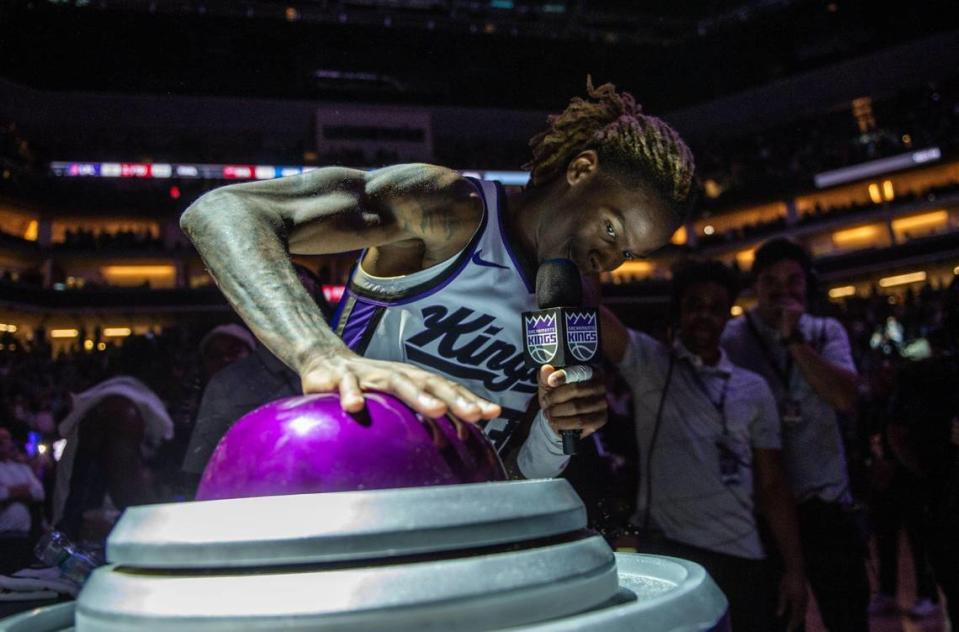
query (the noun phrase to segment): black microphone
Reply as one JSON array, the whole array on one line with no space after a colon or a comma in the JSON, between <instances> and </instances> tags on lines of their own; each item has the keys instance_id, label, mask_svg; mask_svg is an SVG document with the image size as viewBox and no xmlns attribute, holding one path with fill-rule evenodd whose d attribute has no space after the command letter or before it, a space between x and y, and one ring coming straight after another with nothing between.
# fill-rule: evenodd
<instances>
[{"instance_id":1,"label":"black microphone","mask_svg":"<svg viewBox=\"0 0 959 632\"><path fill-rule=\"evenodd\" d=\"M572 367L597 365L600 361L599 328L598 313L596 309L582 307L582 287L580 273L574 262L568 259L553 259L542 262L537 272L536 283L537 311L523 313L523 327L524 353L528 364L538 366L550 364L559 369L567 369L568 377ZM561 432L564 454L571 455L575 453L581 430L565 430Z\"/></svg>"}]
</instances>

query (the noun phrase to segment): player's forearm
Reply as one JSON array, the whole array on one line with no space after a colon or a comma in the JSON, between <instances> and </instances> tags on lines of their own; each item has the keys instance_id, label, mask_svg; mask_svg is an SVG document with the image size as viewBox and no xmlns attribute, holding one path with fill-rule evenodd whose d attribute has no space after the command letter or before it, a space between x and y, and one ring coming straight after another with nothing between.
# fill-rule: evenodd
<instances>
[{"instance_id":1,"label":"player's forearm","mask_svg":"<svg viewBox=\"0 0 959 632\"><path fill-rule=\"evenodd\" d=\"M517 466L520 474L526 479L543 478L553 478L560 475L569 463L570 457L564 454L561 438L552 431L541 411L534 419L529 435L524 442L517 456Z\"/></svg>"},{"instance_id":2,"label":"player's forearm","mask_svg":"<svg viewBox=\"0 0 959 632\"><path fill-rule=\"evenodd\" d=\"M297 371L318 355L342 351L345 347L326 324L320 311L296 277L287 249L285 236L287 229L279 217L260 212L246 204L242 196L225 190L218 190L201 197L181 217L181 226L194 244L224 295L258 338L282 361Z\"/></svg>"}]
</instances>

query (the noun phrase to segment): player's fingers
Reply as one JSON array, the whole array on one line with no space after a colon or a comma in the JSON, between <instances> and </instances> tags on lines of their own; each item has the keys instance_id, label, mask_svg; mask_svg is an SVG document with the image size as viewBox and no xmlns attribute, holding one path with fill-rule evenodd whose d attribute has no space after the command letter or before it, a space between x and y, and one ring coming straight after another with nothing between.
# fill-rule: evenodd
<instances>
[{"instance_id":1,"label":"player's fingers","mask_svg":"<svg viewBox=\"0 0 959 632\"><path fill-rule=\"evenodd\" d=\"M605 384L595 379L588 382L562 385L551 390L543 396L543 403L544 407L552 407L571 400L582 398L605 397L606 391Z\"/></svg>"},{"instance_id":2,"label":"player's fingers","mask_svg":"<svg viewBox=\"0 0 959 632\"><path fill-rule=\"evenodd\" d=\"M547 389L551 388L548 382L551 375L558 371L556 368L549 364L541 366L538 372L538 384L541 389Z\"/></svg>"},{"instance_id":3,"label":"player's fingers","mask_svg":"<svg viewBox=\"0 0 959 632\"><path fill-rule=\"evenodd\" d=\"M467 403L472 398L480 407L480 415L478 421L491 418L484 411L484 404L491 412L495 410L493 417L498 416L500 413L499 407L496 407L486 400L479 398L471 391L467 388L454 382L450 382L456 390L461 400ZM492 405L492 409L488 408Z\"/></svg>"},{"instance_id":4,"label":"player's fingers","mask_svg":"<svg viewBox=\"0 0 959 632\"><path fill-rule=\"evenodd\" d=\"M608 423L608 416L605 411L598 414L587 423L584 426L581 432L581 439L587 437L603 428Z\"/></svg>"},{"instance_id":5,"label":"player's fingers","mask_svg":"<svg viewBox=\"0 0 959 632\"><path fill-rule=\"evenodd\" d=\"M455 415L448 412L447 417L453 425L456 431L457 438L461 440L465 440L469 437L469 433L467 429L466 424Z\"/></svg>"},{"instance_id":6,"label":"player's fingers","mask_svg":"<svg viewBox=\"0 0 959 632\"><path fill-rule=\"evenodd\" d=\"M349 371L345 371L341 377L339 383L339 391L341 408L345 411L354 413L360 411L364 408L365 402L359 383L355 375Z\"/></svg>"},{"instance_id":7,"label":"player's fingers","mask_svg":"<svg viewBox=\"0 0 959 632\"><path fill-rule=\"evenodd\" d=\"M586 432L594 432L603 426L606 422L607 416L605 411L601 411L573 417L562 417L549 419L549 422L555 431L572 430L580 430Z\"/></svg>"},{"instance_id":8,"label":"player's fingers","mask_svg":"<svg viewBox=\"0 0 959 632\"><path fill-rule=\"evenodd\" d=\"M569 384L589 381L593 379L596 373L593 368L587 365L575 365L573 366L567 367L561 371L565 377L563 382Z\"/></svg>"},{"instance_id":9,"label":"player's fingers","mask_svg":"<svg viewBox=\"0 0 959 632\"><path fill-rule=\"evenodd\" d=\"M500 406L477 395L467 388L457 383L432 373L420 370L413 369L417 372L416 379L423 378L424 388L447 406L447 411L455 414L465 421L472 423L482 420L493 419L500 416L502 411Z\"/></svg>"},{"instance_id":10,"label":"player's fingers","mask_svg":"<svg viewBox=\"0 0 959 632\"><path fill-rule=\"evenodd\" d=\"M427 426L431 433L434 446L439 449L443 448L448 444L445 436L435 419L428 417L422 417L423 423Z\"/></svg>"},{"instance_id":11,"label":"player's fingers","mask_svg":"<svg viewBox=\"0 0 959 632\"><path fill-rule=\"evenodd\" d=\"M551 388L555 388L565 384L569 384L588 381L594 378L594 372L591 367L584 365L575 365L551 372L547 377L547 386Z\"/></svg>"},{"instance_id":12,"label":"player's fingers","mask_svg":"<svg viewBox=\"0 0 959 632\"><path fill-rule=\"evenodd\" d=\"M421 414L431 418L439 417L445 413L447 408L444 403L426 391L417 383L399 371L394 371L389 377L389 391L400 398L408 405Z\"/></svg>"},{"instance_id":13,"label":"player's fingers","mask_svg":"<svg viewBox=\"0 0 959 632\"><path fill-rule=\"evenodd\" d=\"M338 390L338 385L337 374L342 372L325 368L321 369L308 369L301 374L301 383L304 394L330 392Z\"/></svg>"},{"instance_id":14,"label":"player's fingers","mask_svg":"<svg viewBox=\"0 0 959 632\"><path fill-rule=\"evenodd\" d=\"M578 398L548 407L547 413L551 418L570 417L607 410L607 403L604 396L598 396L589 398Z\"/></svg>"},{"instance_id":15,"label":"player's fingers","mask_svg":"<svg viewBox=\"0 0 959 632\"><path fill-rule=\"evenodd\" d=\"M432 376L425 382L425 390L444 403L448 409L465 421L476 422L481 419L481 409L475 395L471 397L456 388L454 384L438 376Z\"/></svg>"}]
</instances>

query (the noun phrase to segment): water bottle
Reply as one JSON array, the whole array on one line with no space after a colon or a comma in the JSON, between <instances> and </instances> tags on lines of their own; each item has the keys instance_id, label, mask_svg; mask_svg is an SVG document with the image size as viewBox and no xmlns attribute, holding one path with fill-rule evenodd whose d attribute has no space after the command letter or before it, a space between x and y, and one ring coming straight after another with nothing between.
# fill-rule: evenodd
<instances>
[{"instance_id":1,"label":"water bottle","mask_svg":"<svg viewBox=\"0 0 959 632\"><path fill-rule=\"evenodd\" d=\"M98 564L94 557L79 549L62 533L58 531L51 531L43 536L38 542L34 550L37 558L49 566L55 566L59 568L61 577L65 578L78 584L82 584Z\"/></svg>"}]
</instances>

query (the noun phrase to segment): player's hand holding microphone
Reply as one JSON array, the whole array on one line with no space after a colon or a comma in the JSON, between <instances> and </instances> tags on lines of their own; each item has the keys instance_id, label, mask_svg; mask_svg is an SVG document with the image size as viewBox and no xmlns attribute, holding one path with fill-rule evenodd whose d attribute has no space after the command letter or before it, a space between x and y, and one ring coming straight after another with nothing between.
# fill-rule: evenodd
<instances>
[{"instance_id":1,"label":"player's hand holding microphone","mask_svg":"<svg viewBox=\"0 0 959 632\"><path fill-rule=\"evenodd\" d=\"M599 318L596 309L582 307L582 286L579 272L574 263L566 258L544 261L537 272L536 293L539 311L523 313L524 343L527 361L540 366L538 374L538 402L551 428L562 437L564 454L575 454L577 440L599 430L607 421L606 386L600 370Z\"/></svg>"}]
</instances>

